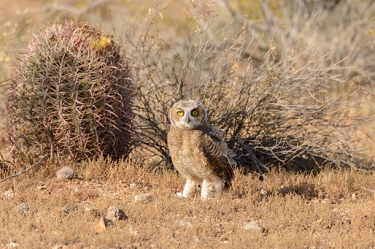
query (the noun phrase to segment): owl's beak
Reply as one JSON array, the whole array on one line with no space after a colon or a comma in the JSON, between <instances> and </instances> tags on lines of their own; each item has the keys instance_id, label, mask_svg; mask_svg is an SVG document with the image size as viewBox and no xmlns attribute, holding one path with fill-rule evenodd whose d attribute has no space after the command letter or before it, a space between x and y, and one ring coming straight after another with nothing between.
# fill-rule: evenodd
<instances>
[{"instance_id":1,"label":"owl's beak","mask_svg":"<svg viewBox=\"0 0 375 249\"><path fill-rule=\"evenodd\" d=\"M190 116L187 116L186 119L187 123L190 123Z\"/></svg>"}]
</instances>

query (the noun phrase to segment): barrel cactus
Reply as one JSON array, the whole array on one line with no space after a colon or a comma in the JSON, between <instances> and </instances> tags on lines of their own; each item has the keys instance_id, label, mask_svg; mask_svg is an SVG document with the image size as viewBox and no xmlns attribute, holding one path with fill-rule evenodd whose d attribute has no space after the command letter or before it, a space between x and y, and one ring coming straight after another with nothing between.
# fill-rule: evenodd
<instances>
[{"instance_id":1,"label":"barrel cactus","mask_svg":"<svg viewBox=\"0 0 375 249\"><path fill-rule=\"evenodd\" d=\"M114 42L111 37L86 23L78 21L54 23L45 28L31 40L27 47L15 64L10 83L10 90L7 97L9 126L8 135L13 145L12 150L13 154L27 157L45 154L58 157L67 156L76 161L101 156L110 156L114 159L128 156L131 147L132 95L132 91L129 68L126 60L122 54L120 45Z\"/></svg>"}]
</instances>

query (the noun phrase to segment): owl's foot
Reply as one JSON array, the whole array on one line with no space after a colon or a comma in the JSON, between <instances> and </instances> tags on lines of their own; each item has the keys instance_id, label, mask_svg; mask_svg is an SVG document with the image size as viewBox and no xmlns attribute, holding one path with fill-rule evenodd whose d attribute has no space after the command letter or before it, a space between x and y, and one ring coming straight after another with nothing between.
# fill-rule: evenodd
<instances>
[{"instance_id":1,"label":"owl's foot","mask_svg":"<svg viewBox=\"0 0 375 249\"><path fill-rule=\"evenodd\" d=\"M223 189L223 183L221 179L217 177L214 177L210 178L206 178L203 180L201 194L201 199L204 200L210 199L215 197L216 195L221 193Z\"/></svg>"},{"instance_id":2,"label":"owl's foot","mask_svg":"<svg viewBox=\"0 0 375 249\"><path fill-rule=\"evenodd\" d=\"M186 182L182 195L182 197L183 197L187 198L191 196L196 189L196 188L198 185L199 184L195 181L190 179L187 179Z\"/></svg>"}]
</instances>

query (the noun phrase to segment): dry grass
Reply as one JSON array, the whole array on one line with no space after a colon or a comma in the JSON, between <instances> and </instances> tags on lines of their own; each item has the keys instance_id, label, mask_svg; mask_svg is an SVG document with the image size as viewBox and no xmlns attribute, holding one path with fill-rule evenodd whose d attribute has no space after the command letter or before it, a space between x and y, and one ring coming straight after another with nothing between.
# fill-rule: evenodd
<instances>
[{"instance_id":1,"label":"dry grass","mask_svg":"<svg viewBox=\"0 0 375 249\"><path fill-rule=\"evenodd\" d=\"M369 248L375 245L374 233L375 225L374 191L375 187L372 174L360 174L354 171L326 170L315 176L273 171L262 181L253 175L245 175L237 171L235 184L231 193L214 200L201 201L198 194L194 199L181 199L175 196L176 192L182 189L184 180L173 171L149 172L133 162L124 162L114 163L99 160L87 163L86 168L71 164L77 171L77 176L71 180L61 180L50 177L57 168L57 164L49 162L43 165L39 171L0 184L1 194L11 188L15 189L14 198L1 196L0 203L3 211L0 215L3 224L0 239L0 245L6 247L15 242L19 248L52 248L58 244L67 248L334 248L341 248L349 246L353 248ZM125 211L129 219L116 222L100 232L95 228L100 218L111 204ZM153 198L149 201L134 202L135 194L150 193ZM261 230L246 231L243 226L253 221L262 226ZM30 209L22 214L17 207L23 202L27 203ZM97 208L96 212L85 212L86 205ZM69 214L64 214L60 209L64 206L68 208ZM46 189L37 189L43 185Z\"/></svg>"}]
</instances>

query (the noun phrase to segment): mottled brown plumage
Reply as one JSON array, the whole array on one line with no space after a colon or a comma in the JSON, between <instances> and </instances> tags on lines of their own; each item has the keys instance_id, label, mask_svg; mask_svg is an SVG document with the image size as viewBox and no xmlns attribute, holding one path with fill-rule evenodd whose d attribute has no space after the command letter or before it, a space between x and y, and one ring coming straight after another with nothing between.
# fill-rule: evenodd
<instances>
[{"instance_id":1,"label":"mottled brown plumage","mask_svg":"<svg viewBox=\"0 0 375 249\"><path fill-rule=\"evenodd\" d=\"M209 124L207 120L207 112L202 104L193 100L187 101L180 101L174 104L169 113L171 123L171 127L168 136L168 145L173 164L180 174L187 179L182 196L186 197L190 196L197 186L201 184L202 190L201 196L204 199L212 197L224 190L229 190L234 177L233 170L235 163L233 159L235 155L227 146L224 140L224 133L215 127Z\"/></svg>"}]
</instances>

